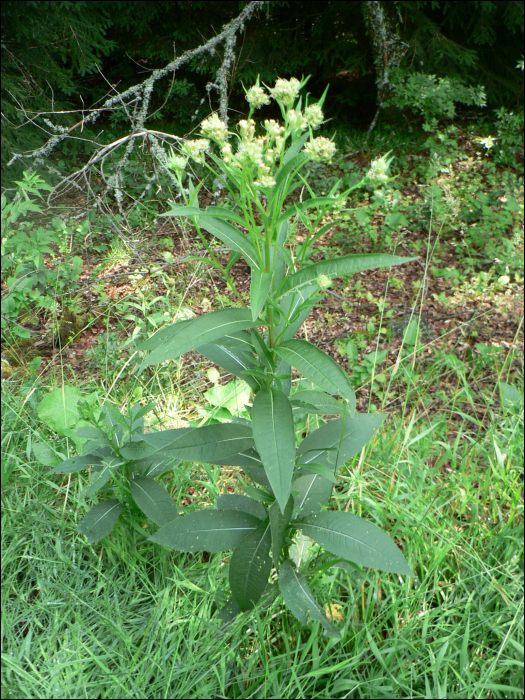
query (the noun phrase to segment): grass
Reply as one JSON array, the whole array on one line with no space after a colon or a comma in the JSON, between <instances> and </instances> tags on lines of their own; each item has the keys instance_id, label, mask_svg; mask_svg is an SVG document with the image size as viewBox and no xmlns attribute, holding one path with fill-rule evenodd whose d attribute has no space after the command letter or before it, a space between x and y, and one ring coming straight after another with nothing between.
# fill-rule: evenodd
<instances>
[{"instance_id":1,"label":"grass","mask_svg":"<svg viewBox=\"0 0 525 700\"><path fill-rule=\"evenodd\" d=\"M311 548L310 583L315 596L329 609L344 638L341 642L326 638L316 622L302 629L277 597L223 629L211 614L227 590L227 554L183 555L136 541L120 527L99 546L88 546L76 529L85 509L79 494L86 477L75 474L60 483L45 476L47 469L32 460L30 440L54 438L36 423L31 403L10 387L4 394L3 442L15 471L3 495L2 538L3 558L2 637L3 697L250 698L290 697L297 698L523 698L523 523L522 514L523 412L506 410L499 402L498 380L507 378L503 361L496 370L493 359L449 365L438 357L421 375L404 412L390 418L381 433L343 470L330 507L360 514L386 529L401 546L417 577L410 579L370 570L338 568L331 556ZM438 374L452 391L448 402L430 420L419 417L415 408L427 398ZM217 478L218 469L197 478L195 500L212 501L203 484ZM480 420L468 411L470 397L460 392L467 378ZM176 501L184 492L185 484L172 485ZM212 492L220 486L206 483Z\"/></svg>"}]
</instances>

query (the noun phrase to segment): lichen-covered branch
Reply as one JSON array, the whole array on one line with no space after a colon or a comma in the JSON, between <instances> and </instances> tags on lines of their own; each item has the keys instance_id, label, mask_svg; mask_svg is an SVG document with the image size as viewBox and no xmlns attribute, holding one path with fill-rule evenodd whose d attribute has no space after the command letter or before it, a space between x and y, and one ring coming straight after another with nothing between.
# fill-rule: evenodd
<instances>
[{"instance_id":1,"label":"lichen-covered branch","mask_svg":"<svg viewBox=\"0 0 525 700\"><path fill-rule=\"evenodd\" d=\"M114 192L119 209L122 214L123 190L123 169L127 166L137 138L142 137L146 140L150 151L173 184L176 184L171 172L163 166L167 155L158 137L176 138L170 135L146 129L145 123L149 113L151 97L156 81L175 71L192 59L206 52L211 52L224 43L224 53L221 65L216 74L215 82L210 82L206 87L208 94L215 88L220 94L220 117L227 124L228 91L231 68L235 57L234 50L237 33L243 31L245 22L267 2L256 0L246 5L238 16L222 27L221 32L201 46L187 51L163 68L153 71L147 80L105 100L101 106L84 114L81 120L69 128L55 125L48 119L43 120L53 134L42 147L26 154L15 154L8 164L9 165L20 159L27 159L32 162L31 171L39 165L56 174L62 174L43 161L44 157L49 157L54 148L66 138L71 138L75 129L95 123L101 113L108 110L124 108L130 120L130 132L128 136L103 146L92 140L97 149L86 166L60 181L54 191L60 191L63 186L76 186L75 178L86 176L86 172L98 162L102 162L120 146L125 143L125 149L118 162L114 162L114 173L106 181L107 188ZM141 199L145 196L149 182L145 182L145 188Z\"/></svg>"},{"instance_id":2,"label":"lichen-covered branch","mask_svg":"<svg viewBox=\"0 0 525 700\"><path fill-rule=\"evenodd\" d=\"M397 7L397 2L371 1L364 1L363 6L363 14L366 28L373 47L378 101L376 113L367 133L367 140L376 124L387 95L390 84L389 77L389 69L399 66L402 58L408 47L401 39L399 33L399 11Z\"/></svg>"}]
</instances>

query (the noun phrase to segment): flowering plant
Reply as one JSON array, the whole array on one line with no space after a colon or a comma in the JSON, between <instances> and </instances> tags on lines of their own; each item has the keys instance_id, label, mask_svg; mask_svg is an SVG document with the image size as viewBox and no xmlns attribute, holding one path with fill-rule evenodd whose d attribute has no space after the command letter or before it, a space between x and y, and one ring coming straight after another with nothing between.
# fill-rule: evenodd
<instances>
[{"instance_id":1,"label":"flowering plant","mask_svg":"<svg viewBox=\"0 0 525 700\"><path fill-rule=\"evenodd\" d=\"M309 617L319 620L329 635L340 635L312 594L305 578L290 558L289 549L297 530L316 541L337 557L398 574L413 575L400 549L387 534L371 522L348 512L320 510L330 497L339 469L369 441L386 416L356 413L356 398L348 377L336 361L309 342L293 337L334 277L405 262L410 259L391 255L349 255L313 263L308 258L313 242L338 222L333 221L315 230L328 211L351 191L284 204L292 191L302 185L312 194L302 173L309 161L330 160L336 150L334 142L312 134L323 122L324 94L319 102L303 107L299 93L307 81L279 79L268 92L257 83L246 92L250 112L231 133L215 113L201 123L202 138L184 143L179 156L172 153L167 162L176 176L185 203L172 203L166 216L191 218L210 255L209 261L236 290L230 271L235 261L242 257L251 269L249 306L237 289L240 306L217 310L164 327L137 348L147 352L140 370L195 350L230 373L245 380L255 394L249 419L133 435L141 492L147 494L151 510L159 498L159 485L147 476L148 468L175 459L241 467L257 486L246 486L244 494L220 494L216 506L173 518L148 539L176 550L187 552L233 550L229 572L232 599L221 611L222 620L255 607L266 589L273 566L277 571L279 588L289 609L305 625ZM229 191L235 207L199 207L197 186L188 177L188 190L183 187L183 159L204 162ZM294 431L295 413L336 416L303 438ZM259 134L252 114L273 98L280 107L284 124L266 119ZM225 266L213 255L203 231L222 241L232 252ZM294 247L289 240L291 217L298 217L309 228L305 240ZM316 388L290 393L293 367L304 375ZM352 189L369 182L366 177ZM304 214L314 210L313 221ZM164 508L165 492L158 508Z\"/></svg>"}]
</instances>

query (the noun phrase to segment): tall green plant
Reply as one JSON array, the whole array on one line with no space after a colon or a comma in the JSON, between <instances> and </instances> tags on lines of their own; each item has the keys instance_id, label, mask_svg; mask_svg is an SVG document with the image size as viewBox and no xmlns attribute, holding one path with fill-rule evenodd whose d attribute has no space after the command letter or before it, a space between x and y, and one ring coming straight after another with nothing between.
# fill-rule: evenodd
<instances>
[{"instance_id":1,"label":"tall green plant","mask_svg":"<svg viewBox=\"0 0 525 700\"><path fill-rule=\"evenodd\" d=\"M223 618L254 608L265 590L273 566L277 569L280 590L291 611L304 625L309 617L319 620L330 635L339 634L313 596L304 577L289 558L288 549L295 531L301 531L337 556L359 564L405 575L413 575L401 551L385 532L367 520L345 512L320 511L330 497L339 469L371 439L385 415L355 413L355 395L347 375L332 358L310 343L293 337L333 277L403 263L411 259L390 255L351 255L312 263L308 258L313 242L337 222L315 229L329 210L350 192L287 204L287 197L300 185L309 186L302 173L310 161L329 161L335 151L335 143L324 137L313 138L313 130L323 123L322 100L310 105L297 98L306 81L278 79L269 94L257 83L246 92L251 112L232 134L215 114L201 124L203 138L184 142L180 154L172 153L167 164L174 170L185 203L173 204L165 216L190 217L209 252L211 264L223 274L242 305L218 310L164 327L137 348L148 353L139 370L195 350L249 384L255 394L250 420L237 418L228 423L183 428L132 436L143 447L150 446L140 457L169 456L173 459L242 467L257 486L244 488L246 495L221 494L215 506L172 519L148 539L173 549L186 552L233 550L229 573L232 598L222 612ZM205 162L230 194L235 206L199 208L198 191L186 173L190 161ZM336 416L296 444L293 412ZM257 135L252 112L270 101L270 94L279 104L285 124L265 120L263 134ZM251 269L250 304L246 306L231 274L231 266L242 256ZM296 215L304 220L307 209L317 212L304 241L296 245L288 241L289 220ZM214 255L203 232L207 231L231 249L231 256L224 267ZM292 367L301 373L317 387L290 395ZM355 187L387 179L385 158ZM141 475L141 489L155 499L154 482ZM228 139L235 139L235 152Z\"/></svg>"}]
</instances>

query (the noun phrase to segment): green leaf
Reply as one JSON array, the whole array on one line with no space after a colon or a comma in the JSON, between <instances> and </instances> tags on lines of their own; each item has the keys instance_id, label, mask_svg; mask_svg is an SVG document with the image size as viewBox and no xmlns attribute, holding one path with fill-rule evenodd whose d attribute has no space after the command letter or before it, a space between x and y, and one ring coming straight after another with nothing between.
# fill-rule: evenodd
<instances>
[{"instance_id":1,"label":"green leaf","mask_svg":"<svg viewBox=\"0 0 525 700\"><path fill-rule=\"evenodd\" d=\"M254 268L258 268L260 264L258 256L252 243L248 237L237 229L226 222L226 221L211 217L199 217L198 221L199 225L221 241L232 250L241 253L250 267Z\"/></svg>"},{"instance_id":2,"label":"green leaf","mask_svg":"<svg viewBox=\"0 0 525 700\"><path fill-rule=\"evenodd\" d=\"M294 499L290 496L285 508L284 515L280 510L277 500L272 504L269 509L270 525L271 529L272 555L275 566L278 567L285 542L285 537L287 529L291 520L294 506Z\"/></svg>"},{"instance_id":3,"label":"green leaf","mask_svg":"<svg viewBox=\"0 0 525 700\"><path fill-rule=\"evenodd\" d=\"M279 304L284 314L280 313L280 319L275 330L275 336L283 341L292 338L303 323L316 302L316 293L318 290L318 284L311 284L304 288L296 290L280 298Z\"/></svg>"},{"instance_id":4,"label":"green leaf","mask_svg":"<svg viewBox=\"0 0 525 700\"><path fill-rule=\"evenodd\" d=\"M168 471L175 468L180 462L180 460L175 460L172 454L160 451L156 451L152 457L141 460L134 461L132 464L134 471L139 473L140 476L152 478L159 476Z\"/></svg>"},{"instance_id":5,"label":"green leaf","mask_svg":"<svg viewBox=\"0 0 525 700\"><path fill-rule=\"evenodd\" d=\"M293 408L302 409L305 413L309 413L323 415L339 415L343 413L343 408L342 404L330 395L321 391L313 390L300 390L289 397ZM297 412L301 412L299 409Z\"/></svg>"},{"instance_id":6,"label":"green leaf","mask_svg":"<svg viewBox=\"0 0 525 700\"><path fill-rule=\"evenodd\" d=\"M260 456L273 491L283 514L289 495L294 466L295 450L295 436L293 418L291 405L284 393L274 388L266 388L259 391L255 397L252 410L253 434L255 445Z\"/></svg>"},{"instance_id":7,"label":"green leaf","mask_svg":"<svg viewBox=\"0 0 525 700\"><path fill-rule=\"evenodd\" d=\"M277 220L276 225L280 224L288 219L292 216L296 215L312 207L320 207L326 205L333 205L339 199L327 196L317 197L311 198L303 202L296 203L286 209Z\"/></svg>"},{"instance_id":8,"label":"green leaf","mask_svg":"<svg viewBox=\"0 0 525 700\"><path fill-rule=\"evenodd\" d=\"M270 372L274 372L274 359L263 337L256 328L252 328L250 332L254 347L260 360L263 364Z\"/></svg>"},{"instance_id":9,"label":"green leaf","mask_svg":"<svg viewBox=\"0 0 525 700\"><path fill-rule=\"evenodd\" d=\"M324 610L317 602L314 598L305 577L295 570L290 560L286 560L281 566L279 572L279 585L284 601L294 616L304 625L307 625L309 615L312 620L318 620L330 636L336 638L340 638L340 634L336 628L329 620Z\"/></svg>"},{"instance_id":10,"label":"green leaf","mask_svg":"<svg viewBox=\"0 0 525 700\"><path fill-rule=\"evenodd\" d=\"M238 466L244 469L248 467L259 467L263 472L262 463L260 457L254 448L249 448L249 449L242 451L238 454L232 455L220 461L220 465L227 466Z\"/></svg>"},{"instance_id":11,"label":"green leaf","mask_svg":"<svg viewBox=\"0 0 525 700\"><path fill-rule=\"evenodd\" d=\"M417 258L409 258L385 254L363 254L359 255L348 255L337 258L324 260L302 268L297 272L286 277L278 292L276 298L302 286L311 283L321 275L325 275L329 277L335 277L353 274L360 271L402 264L415 260Z\"/></svg>"},{"instance_id":12,"label":"green leaf","mask_svg":"<svg viewBox=\"0 0 525 700\"><path fill-rule=\"evenodd\" d=\"M234 548L245 537L256 529L261 522L258 518L247 513L232 510L220 511L213 509L205 509L179 517L159 529L149 540L178 551L194 552L199 551L217 552Z\"/></svg>"},{"instance_id":13,"label":"green leaf","mask_svg":"<svg viewBox=\"0 0 525 700\"><path fill-rule=\"evenodd\" d=\"M349 409L352 414L355 410L355 394L347 375L337 363L328 355L314 345L304 340L293 339L284 342L275 348L277 354L301 372L307 378L322 389L330 394L341 395L349 401Z\"/></svg>"},{"instance_id":14,"label":"green leaf","mask_svg":"<svg viewBox=\"0 0 525 700\"><path fill-rule=\"evenodd\" d=\"M135 477L130 483L131 494L135 502L145 515L157 525L161 527L178 517L177 507L173 499L163 486L151 478L145 477Z\"/></svg>"},{"instance_id":15,"label":"green leaf","mask_svg":"<svg viewBox=\"0 0 525 700\"><path fill-rule=\"evenodd\" d=\"M139 350L153 350L152 354L145 358L140 369L141 372L146 366L159 363L169 359L174 359L186 352L200 346L213 342L225 335L247 328L252 325L251 313L250 309L230 308L207 313L201 316L169 325L161 329L146 341L138 346Z\"/></svg>"},{"instance_id":16,"label":"green leaf","mask_svg":"<svg viewBox=\"0 0 525 700\"><path fill-rule=\"evenodd\" d=\"M79 389L66 385L53 391L42 399L37 408L37 414L40 420L53 430L61 432L73 426L79 419L77 405L81 395Z\"/></svg>"},{"instance_id":17,"label":"green leaf","mask_svg":"<svg viewBox=\"0 0 525 700\"><path fill-rule=\"evenodd\" d=\"M244 538L235 548L230 561L229 572L229 579L230 587L234 600L242 611L250 610L256 605L266 588L271 570L271 559L270 555L271 537L269 520L267 517L255 530Z\"/></svg>"},{"instance_id":18,"label":"green leaf","mask_svg":"<svg viewBox=\"0 0 525 700\"><path fill-rule=\"evenodd\" d=\"M298 492L294 497L294 511L298 511L298 516L303 517L311 513L319 510L327 502L331 495L333 486L331 481L318 474L306 473L293 481L291 489L293 493Z\"/></svg>"},{"instance_id":19,"label":"green leaf","mask_svg":"<svg viewBox=\"0 0 525 700\"><path fill-rule=\"evenodd\" d=\"M235 423L223 423L197 427L176 429L146 434L142 436L146 442L164 451L169 451L175 459L190 460L212 464L216 464L229 457L252 447L254 443L251 426Z\"/></svg>"},{"instance_id":20,"label":"green leaf","mask_svg":"<svg viewBox=\"0 0 525 700\"><path fill-rule=\"evenodd\" d=\"M33 453L38 462L44 466L53 467L57 466L62 460L47 443L42 442L32 443Z\"/></svg>"},{"instance_id":21,"label":"green leaf","mask_svg":"<svg viewBox=\"0 0 525 700\"><path fill-rule=\"evenodd\" d=\"M82 471L83 469L87 469L89 466L102 464L101 458L92 454L87 455L78 455L67 459L61 462L48 473L51 474L62 474Z\"/></svg>"},{"instance_id":22,"label":"green leaf","mask_svg":"<svg viewBox=\"0 0 525 700\"><path fill-rule=\"evenodd\" d=\"M283 165L285 165L295 157L297 156L305 143L309 137L309 133L305 133L287 149L283 157Z\"/></svg>"},{"instance_id":23,"label":"green leaf","mask_svg":"<svg viewBox=\"0 0 525 700\"><path fill-rule=\"evenodd\" d=\"M217 611L217 617L220 621L222 626L226 625L230 623L242 612L237 604L232 597L220 610Z\"/></svg>"},{"instance_id":24,"label":"green leaf","mask_svg":"<svg viewBox=\"0 0 525 700\"><path fill-rule=\"evenodd\" d=\"M239 215L227 208L216 206L209 206L204 210L196 207L181 205L172 202L170 203L171 209L167 212L158 216L178 216L180 217L185 216L189 217L192 216L201 217L203 216L233 221L243 226L247 226L245 220Z\"/></svg>"},{"instance_id":25,"label":"green leaf","mask_svg":"<svg viewBox=\"0 0 525 700\"><path fill-rule=\"evenodd\" d=\"M350 513L327 511L310 515L296 524L299 529L335 555L360 565L398 574L413 576L414 575L401 551L390 537L376 525Z\"/></svg>"},{"instance_id":26,"label":"green leaf","mask_svg":"<svg viewBox=\"0 0 525 700\"><path fill-rule=\"evenodd\" d=\"M109 463L102 465L102 469L95 471L93 469L90 475L89 483L80 493L81 496L85 498L91 496L104 486L112 477L116 469L116 465Z\"/></svg>"},{"instance_id":27,"label":"green leaf","mask_svg":"<svg viewBox=\"0 0 525 700\"><path fill-rule=\"evenodd\" d=\"M514 386L501 381L499 383L501 395L502 403L505 408L509 410L514 410L519 409L520 405L523 401L523 394Z\"/></svg>"},{"instance_id":28,"label":"green leaf","mask_svg":"<svg viewBox=\"0 0 525 700\"><path fill-rule=\"evenodd\" d=\"M294 537L293 542L289 548L289 558L294 563L297 570L300 570L301 566L305 566L312 557L315 550L312 551L312 546L314 545L314 541L300 532L296 532Z\"/></svg>"},{"instance_id":29,"label":"green leaf","mask_svg":"<svg viewBox=\"0 0 525 700\"><path fill-rule=\"evenodd\" d=\"M226 408L232 412L238 412L243 410L245 406L250 403L250 388L245 381L238 379L230 382L224 385L216 384L209 390L204 393L204 398L213 406Z\"/></svg>"},{"instance_id":30,"label":"green leaf","mask_svg":"<svg viewBox=\"0 0 525 700\"><path fill-rule=\"evenodd\" d=\"M146 458L152 455L155 451L155 449L139 435L132 435L129 441L128 441L121 446L119 450L123 458L129 460L137 460Z\"/></svg>"},{"instance_id":31,"label":"green leaf","mask_svg":"<svg viewBox=\"0 0 525 700\"><path fill-rule=\"evenodd\" d=\"M79 525L79 531L86 535L88 542L95 543L99 541L110 533L117 521L123 507L121 503L114 498L109 500L105 500L93 506L83 519Z\"/></svg>"},{"instance_id":32,"label":"green leaf","mask_svg":"<svg viewBox=\"0 0 525 700\"><path fill-rule=\"evenodd\" d=\"M264 520L268 514L265 507L261 503L254 499L240 494L234 494L226 493L220 495L217 499L216 504L217 510L234 510L248 513L255 516L260 520Z\"/></svg>"},{"instance_id":33,"label":"green leaf","mask_svg":"<svg viewBox=\"0 0 525 700\"><path fill-rule=\"evenodd\" d=\"M318 474L322 476L332 483L336 483L337 479L333 471L324 465L319 463L310 463L306 464L298 463L296 465L296 469L307 470L307 472L312 472Z\"/></svg>"},{"instance_id":34,"label":"green leaf","mask_svg":"<svg viewBox=\"0 0 525 700\"><path fill-rule=\"evenodd\" d=\"M244 374L244 371L256 368L260 366L252 355L251 356L242 348L222 346L218 341L215 343L200 346L195 350L233 375L242 378L255 391L259 390L260 384L252 376Z\"/></svg>"},{"instance_id":35,"label":"green leaf","mask_svg":"<svg viewBox=\"0 0 525 700\"><path fill-rule=\"evenodd\" d=\"M265 507L274 500L267 491L255 487L247 486L243 486L243 489L248 496L253 499L265 506Z\"/></svg>"},{"instance_id":36,"label":"green leaf","mask_svg":"<svg viewBox=\"0 0 525 700\"><path fill-rule=\"evenodd\" d=\"M371 438L386 416L378 413L370 414L356 414L332 420L311 433L301 442L297 450L297 455L302 463L308 463L315 462L323 464L334 471L347 461L363 447Z\"/></svg>"},{"instance_id":37,"label":"green leaf","mask_svg":"<svg viewBox=\"0 0 525 700\"><path fill-rule=\"evenodd\" d=\"M258 318L260 313L263 308L267 298L270 285L272 281L273 273L271 272L263 272L254 266L251 273L250 296L250 304L252 315L252 321L255 322Z\"/></svg>"}]
</instances>

